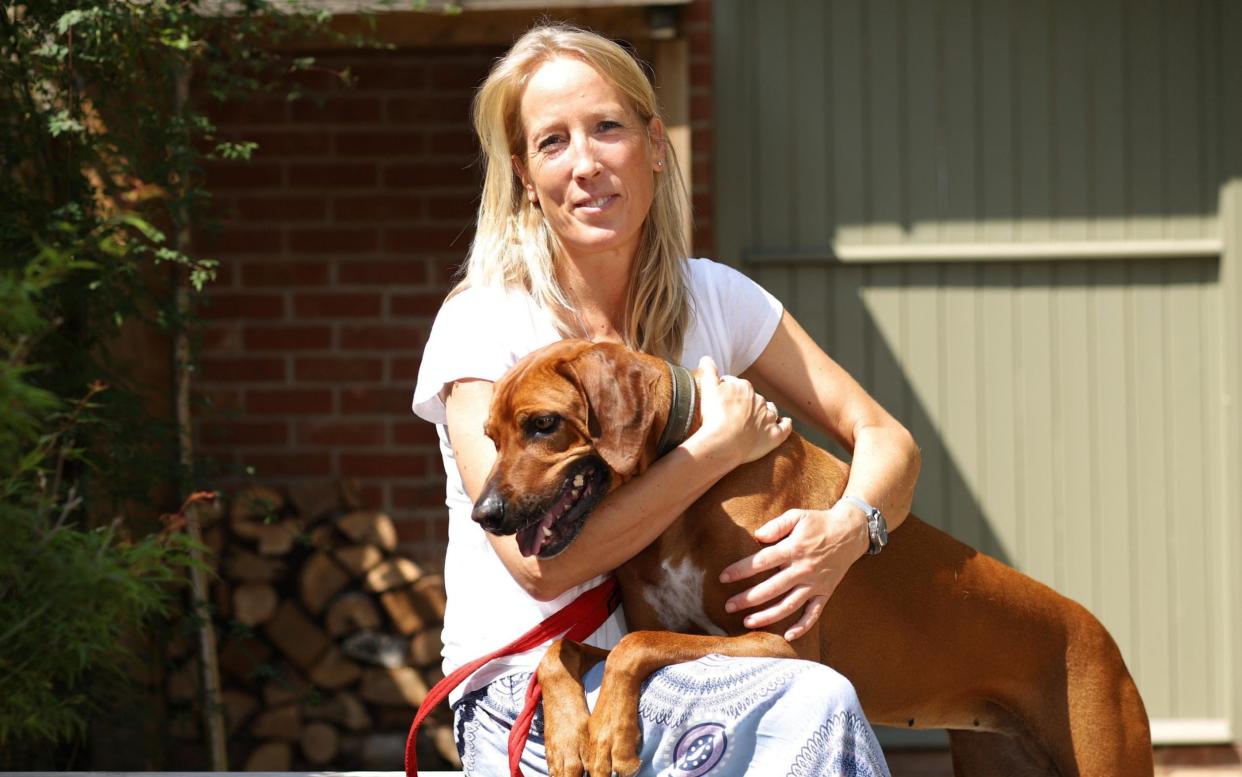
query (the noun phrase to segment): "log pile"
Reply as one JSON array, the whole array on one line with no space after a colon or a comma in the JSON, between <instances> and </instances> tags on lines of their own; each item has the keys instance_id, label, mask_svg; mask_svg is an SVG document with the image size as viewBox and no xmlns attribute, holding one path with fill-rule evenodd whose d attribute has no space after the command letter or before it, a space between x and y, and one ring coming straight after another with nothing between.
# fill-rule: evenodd
<instances>
[{"instance_id":1,"label":"log pile","mask_svg":"<svg viewBox=\"0 0 1242 777\"><path fill-rule=\"evenodd\" d=\"M345 483L281 490L255 486L237 493L204 537L220 564L211 595L220 636L219 660L223 681L222 704L230 739L231 768L261 771L358 769L391 771L401 768L406 734L412 716L431 686L440 679L440 631L444 610L443 580L396 552L397 536L392 520L380 512L363 509L353 487ZM431 768L459 768L446 708L438 712L420 734L420 762ZM167 677L167 697L174 705L198 699L196 659L188 658Z\"/></svg>"}]
</instances>

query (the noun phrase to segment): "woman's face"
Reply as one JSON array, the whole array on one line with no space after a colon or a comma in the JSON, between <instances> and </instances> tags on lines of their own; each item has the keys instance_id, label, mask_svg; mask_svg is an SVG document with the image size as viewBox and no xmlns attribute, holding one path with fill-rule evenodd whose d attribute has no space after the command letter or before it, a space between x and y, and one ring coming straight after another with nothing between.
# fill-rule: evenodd
<instances>
[{"instance_id":1,"label":"woman's face","mask_svg":"<svg viewBox=\"0 0 1242 777\"><path fill-rule=\"evenodd\" d=\"M635 255L642 227L653 199L656 174L663 162L663 128L657 120L644 125L624 97L590 65L572 57L547 60L531 75L519 106L526 143L525 158L514 157L514 165L530 200L540 206L548 224L567 253L573 258L612 253L628 262Z\"/></svg>"}]
</instances>

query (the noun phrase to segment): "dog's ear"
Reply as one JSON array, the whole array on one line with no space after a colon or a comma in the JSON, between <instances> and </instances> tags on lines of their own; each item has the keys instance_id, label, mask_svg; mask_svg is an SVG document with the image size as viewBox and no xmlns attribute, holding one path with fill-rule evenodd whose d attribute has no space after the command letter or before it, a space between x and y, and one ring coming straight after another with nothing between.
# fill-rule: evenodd
<instances>
[{"instance_id":1,"label":"dog's ear","mask_svg":"<svg viewBox=\"0 0 1242 777\"><path fill-rule=\"evenodd\" d=\"M652 391L658 383L659 375L646 360L637 358L624 347L605 344L583 350L574 358L565 362L562 367L578 385L587 404L587 428L597 452L617 475L627 479L637 474L655 455L646 451L649 446L656 407Z\"/></svg>"}]
</instances>

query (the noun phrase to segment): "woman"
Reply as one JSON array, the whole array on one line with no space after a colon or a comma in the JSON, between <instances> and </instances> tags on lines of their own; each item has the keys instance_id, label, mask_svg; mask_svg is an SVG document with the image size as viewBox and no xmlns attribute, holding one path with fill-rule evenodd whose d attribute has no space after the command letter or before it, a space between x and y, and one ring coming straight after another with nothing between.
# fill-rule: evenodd
<instances>
[{"instance_id":1,"label":"woman","mask_svg":"<svg viewBox=\"0 0 1242 777\"><path fill-rule=\"evenodd\" d=\"M448 481L449 545L446 560L445 672L514 640L642 549L726 472L775 448L791 430L751 384L839 439L854 455L847 493L857 499L777 515L758 534L767 547L721 571L721 580L739 580L769 569L780 571L730 600L730 609L754 609L746 624L756 629L801 612L785 636L794 640L814 624L849 565L874 545L863 503L877 506L895 529L907 514L919 465L918 452L908 433L822 351L772 297L738 272L706 260L690 260L681 227L687 199L650 86L634 59L606 38L554 24L529 31L495 66L476 96L473 116L487 166L477 228L463 279L442 307L426 347L414 398L414 412L437 424ZM575 542L555 558L525 557L513 538L488 535L470 520L471 508L496 455L483 431L494 381L525 353L566 336L622 343L702 368L702 428L645 472L601 501ZM644 688L641 709L643 774L888 773L848 682L826 667L806 662L712 657L659 671ZM451 698L466 773L504 774L506 737L544 647L483 666ZM538 716L523 760L526 773L546 773ZM587 642L609 648L624 632L617 612ZM743 378L718 378L717 367ZM585 678L598 685L601 666Z\"/></svg>"}]
</instances>

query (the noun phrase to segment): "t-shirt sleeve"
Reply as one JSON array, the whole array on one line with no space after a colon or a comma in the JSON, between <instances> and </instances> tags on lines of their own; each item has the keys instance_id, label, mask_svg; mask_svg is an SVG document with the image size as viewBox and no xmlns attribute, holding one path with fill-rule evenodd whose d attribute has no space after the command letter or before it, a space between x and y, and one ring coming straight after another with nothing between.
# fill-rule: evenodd
<instances>
[{"instance_id":1,"label":"t-shirt sleeve","mask_svg":"<svg viewBox=\"0 0 1242 777\"><path fill-rule=\"evenodd\" d=\"M725 341L721 344L728 355L728 363L719 366L730 374L739 375L751 366L767 346L776 330L784 311L783 303L749 277L730 266L703 259L691 260L692 286L698 287L695 291L695 315L703 317L702 323L712 332L722 334Z\"/></svg>"},{"instance_id":2,"label":"t-shirt sleeve","mask_svg":"<svg viewBox=\"0 0 1242 777\"><path fill-rule=\"evenodd\" d=\"M503 333L505 312L512 306L505 290L488 288L469 288L449 298L442 306L435 319L423 353L412 402L413 413L426 420L438 424L446 423L444 392L445 387L455 381L468 378L496 381L510 368L517 358Z\"/></svg>"}]
</instances>

